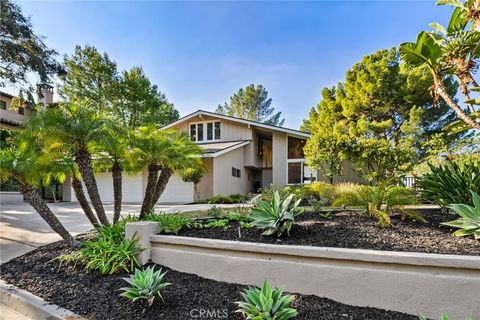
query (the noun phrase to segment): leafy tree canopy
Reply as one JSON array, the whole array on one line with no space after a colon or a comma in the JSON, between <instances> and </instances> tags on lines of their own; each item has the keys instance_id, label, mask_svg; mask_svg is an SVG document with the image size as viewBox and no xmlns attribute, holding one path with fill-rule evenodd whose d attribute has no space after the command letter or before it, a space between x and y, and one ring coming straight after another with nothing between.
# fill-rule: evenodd
<instances>
[{"instance_id":1,"label":"leafy tree canopy","mask_svg":"<svg viewBox=\"0 0 480 320\"><path fill-rule=\"evenodd\" d=\"M272 99L268 97L268 91L261 85L251 84L244 89L240 88L234 95L230 97L230 103L225 103L223 106L219 105L216 110L216 112L245 119L283 127L284 122L284 118L281 117L281 112L275 112L275 108L271 107Z\"/></svg>"},{"instance_id":2,"label":"leafy tree canopy","mask_svg":"<svg viewBox=\"0 0 480 320\"><path fill-rule=\"evenodd\" d=\"M141 67L134 67L130 70L119 73L115 62L105 53L100 53L95 47L87 45L83 47L76 46L74 54L70 57L65 57L64 61L66 73L62 78L63 82L60 88L60 93L66 100L73 100L99 113L105 113L112 116L121 122L125 127L134 128L145 125L162 126L180 118L178 112L156 85L152 84Z\"/></svg>"},{"instance_id":3,"label":"leafy tree canopy","mask_svg":"<svg viewBox=\"0 0 480 320\"><path fill-rule=\"evenodd\" d=\"M42 37L34 33L30 19L23 15L20 7L11 1L7 0L0 0L0 86L5 86L9 84L18 86L22 88L21 96L24 90L29 101L33 101L33 88L28 79L28 74L31 73L38 75L40 81L46 83L50 82L50 78L62 71L61 65L54 59L58 52L47 47L43 41Z\"/></svg>"},{"instance_id":4,"label":"leafy tree canopy","mask_svg":"<svg viewBox=\"0 0 480 320\"><path fill-rule=\"evenodd\" d=\"M312 109L309 119L303 123L303 128L313 133L305 148L307 162L312 167L321 169L325 176L330 178L341 173L341 161L348 159L365 179L372 181L382 181L399 176L403 173L408 172L421 156L420 148L434 132L440 132L445 124L456 117L444 103L435 108L432 96L428 94L428 89L433 83L430 75L419 70L410 70L400 63L396 49L381 50L364 58L347 71L345 81L332 88L323 88L322 99L316 109ZM455 92L457 85L450 78L448 84L448 89ZM439 114L438 108L442 109L444 113ZM444 137L449 140L454 137Z\"/></svg>"}]
</instances>

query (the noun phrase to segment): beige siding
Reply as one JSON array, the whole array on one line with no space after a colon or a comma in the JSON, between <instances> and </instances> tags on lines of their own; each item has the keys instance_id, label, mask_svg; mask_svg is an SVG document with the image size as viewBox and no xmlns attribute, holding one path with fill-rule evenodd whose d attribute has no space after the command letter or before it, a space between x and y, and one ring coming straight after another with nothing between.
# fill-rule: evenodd
<instances>
[{"instance_id":1,"label":"beige siding","mask_svg":"<svg viewBox=\"0 0 480 320\"><path fill-rule=\"evenodd\" d=\"M192 123L207 121L221 121L221 141L229 141L248 140L252 140L252 129L248 127L248 125L227 120L206 116L198 116L181 122L172 127L176 129L189 133L189 124Z\"/></svg>"},{"instance_id":2,"label":"beige siding","mask_svg":"<svg viewBox=\"0 0 480 320\"><path fill-rule=\"evenodd\" d=\"M206 170L207 170L204 174L200 182L197 184L196 189L198 196L196 194L196 200L203 199L207 199L213 197L213 186L214 182L213 177L214 177L213 172L214 174L213 163L213 158L207 158L204 162L206 166Z\"/></svg>"},{"instance_id":3,"label":"beige siding","mask_svg":"<svg viewBox=\"0 0 480 320\"><path fill-rule=\"evenodd\" d=\"M244 148L238 148L238 149L219 156L213 159L213 182L214 180L213 191L214 195L222 195L226 196L232 194L245 194L251 191L252 186L250 181L248 181L248 176L249 176L244 167ZM232 176L232 167L234 167L241 170L241 178L239 178Z\"/></svg>"},{"instance_id":4,"label":"beige siding","mask_svg":"<svg viewBox=\"0 0 480 320\"><path fill-rule=\"evenodd\" d=\"M286 185L287 181L287 134L283 133L274 132L272 136L272 183L276 185Z\"/></svg>"},{"instance_id":5,"label":"beige siding","mask_svg":"<svg viewBox=\"0 0 480 320\"><path fill-rule=\"evenodd\" d=\"M257 168L261 168L263 163L262 164L262 159L257 155L258 141L257 137L258 136L254 135L253 136L252 142L245 146L244 151L245 166L253 167Z\"/></svg>"}]
</instances>

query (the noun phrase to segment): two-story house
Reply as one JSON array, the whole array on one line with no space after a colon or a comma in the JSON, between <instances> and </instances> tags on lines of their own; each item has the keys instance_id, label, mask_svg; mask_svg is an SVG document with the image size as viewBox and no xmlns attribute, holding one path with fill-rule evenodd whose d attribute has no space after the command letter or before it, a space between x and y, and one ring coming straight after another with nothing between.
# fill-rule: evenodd
<instances>
[{"instance_id":1,"label":"two-story house","mask_svg":"<svg viewBox=\"0 0 480 320\"><path fill-rule=\"evenodd\" d=\"M291 184L309 183L316 180L324 180L320 172L309 169L305 162L303 148L309 136L306 132L266 124L205 111L199 110L184 117L162 128L166 129L173 128L189 133L191 139L204 149L203 159L207 169L202 178L195 188L193 184L182 181L181 176L173 175L160 199L160 203L190 203L199 199L206 199L216 195L245 194L258 191L258 189L272 183L281 186ZM123 175L123 202L142 202L147 180L147 170L136 175ZM98 172L96 175L98 187L103 201L113 201L113 190L111 172ZM336 177L335 182L356 181L356 177L350 166L346 163L343 176ZM70 200L75 201L73 193L64 189L64 200ZM71 189L67 182L67 188Z\"/></svg>"}]
</instances>

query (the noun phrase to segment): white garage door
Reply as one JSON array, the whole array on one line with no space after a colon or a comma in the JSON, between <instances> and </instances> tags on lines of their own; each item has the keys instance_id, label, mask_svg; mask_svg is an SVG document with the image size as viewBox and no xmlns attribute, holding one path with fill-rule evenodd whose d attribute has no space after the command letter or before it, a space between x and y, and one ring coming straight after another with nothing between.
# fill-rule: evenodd
<instances>
[{"instance_id":1,"label":"white garage door","mask_svg":"<svg viewBox=\"0 0 480 320\"><path fill-rule=\"evenodd\" d=\"M194 187L193 183L188 183L183 181L178 175L173 175L170 179L163 194L161 196L158 203L191 203L195 200L193 198L194 196Z\"/></svg>"}]
</instances>

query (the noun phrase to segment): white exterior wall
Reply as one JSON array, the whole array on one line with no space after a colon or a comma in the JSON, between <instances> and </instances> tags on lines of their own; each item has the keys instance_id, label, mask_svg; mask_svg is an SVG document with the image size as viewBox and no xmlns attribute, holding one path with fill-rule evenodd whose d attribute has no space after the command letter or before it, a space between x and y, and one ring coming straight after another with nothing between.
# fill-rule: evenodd
<instances>
[{"instance_id":1,"label":"white exterior wall","mask_svg":"<svg viewBox=\"0 0 480 320\"><path fill-rule=\"evenodd\" d=\"M192 203L194 200L194 184L192 183L184 182L181 177L175 174L170 179L163 194L161 196L158 203Z\"/></svg>"},{"instance_id":2,"label":"white exterior wall","mask_svg":"<svg viewBox=\"0 0 480 320\"><path fill-rule=\"evenodd\" d=\"M285 133L273 132L272 137L272 183L276 185L282 186L287 184L287 136Z\"/></svg>"}]
</instances>

